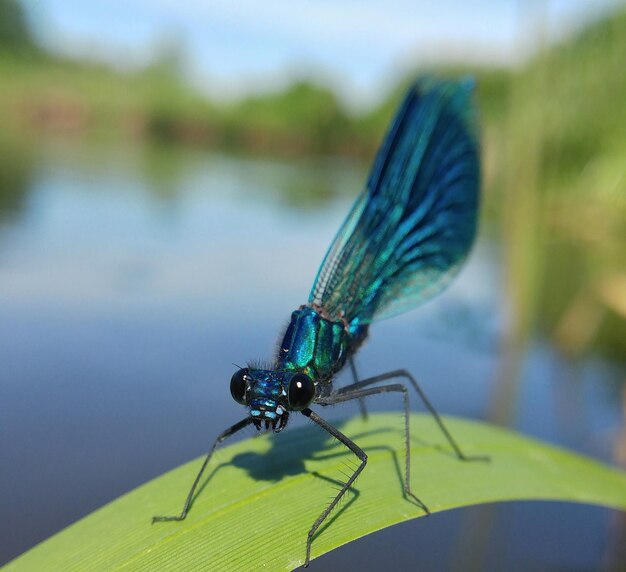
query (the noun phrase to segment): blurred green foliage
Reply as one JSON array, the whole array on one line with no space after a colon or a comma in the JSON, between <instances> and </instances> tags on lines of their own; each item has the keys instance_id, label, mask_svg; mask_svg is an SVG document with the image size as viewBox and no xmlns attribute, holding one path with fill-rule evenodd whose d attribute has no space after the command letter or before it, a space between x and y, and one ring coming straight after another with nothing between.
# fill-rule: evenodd
<instances>
[{"instance_id":1,"label":"blurred green foliage","mask_svg":"<svg viewBox=\"0 0 626 572\"><path fill-rule=\"evenodd\" d=\"M38 51L32 35L26 14L21 4L16 0L0 0L0 50L16 52Z\"/></svg>"},{"instance_id":2,"label":"blurred green foliage","mask_svg":"<svg viewBox=\"0 0 626 572\"><path fill-rule=\"evenodd\" d=\"M356 115L346 108L330 89L305 80L295 82L281 91L251 96L237 103L217 105L181 81L167 55L142 72L122 74L102 66L53 58L43 53L24 62L8 50L2 50L0 57L0 75L5 79L0 97L0 118L21 129L123 134L166 140L281 154L345 154L369 158L377 146L408 81L401 82L379 106L368 112ZM479 102L488 137L508 126L511 115L540 115L542 124L541 182L567 185L573 177L578 178L580 167L597 157L623 157L624 143L626 76L622 70L626 55L626 10L583 29L577 36L542 52L521 69L449 69L435 71L448 75L471 74L477 78ZM15 0L0 0L0 45L33 46L26 19ZM537 76L548 73L553 77L545 90L537 89ZM513 107L512 93L523 90L526 96Z\"/></svg>"}]
</instances>

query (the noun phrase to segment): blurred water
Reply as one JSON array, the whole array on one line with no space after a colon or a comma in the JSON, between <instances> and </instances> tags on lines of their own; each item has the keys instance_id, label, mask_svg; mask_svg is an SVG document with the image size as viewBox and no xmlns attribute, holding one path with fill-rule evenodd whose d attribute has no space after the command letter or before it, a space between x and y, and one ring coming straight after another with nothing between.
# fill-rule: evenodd
<instances>
[{"instance_id":1,"label":"blurred water","mask_svg":"<svg viewBox=\"0 0 626 572\"><path fill-rule=\"evenodd\" d=\"M55 142L19 167L18 186L0 206L0 459L0 564L117 496L204 451L217 433L242 415L227 389L236 362L269 357L291 311L305 301L319 262L366 174L361 165L335 160L286 163L168 149L82 148ZM449 512L389 529L346 546L312 563L311 569L415 569L501 570L596 569L606 562L614 514L605 509L548 503L512 503L506 505ZM498 244L486 228L468 264L451 289L419 310L376 325L357 362L365 375L407 366L422 380L431 398L442 412L486 418L499 364L507 301L500 281L502 261ZM528 434L572 447L602 459L611 459L612 440L621 423L617 383L624 369L597 357L575 365L564 362L547 340L536 336L525 355L513 424ZM395 401L382 398L371 409L397 408ZM355 413L349 406L334 409L334 417Z\"/></svg>"}]
</instances>

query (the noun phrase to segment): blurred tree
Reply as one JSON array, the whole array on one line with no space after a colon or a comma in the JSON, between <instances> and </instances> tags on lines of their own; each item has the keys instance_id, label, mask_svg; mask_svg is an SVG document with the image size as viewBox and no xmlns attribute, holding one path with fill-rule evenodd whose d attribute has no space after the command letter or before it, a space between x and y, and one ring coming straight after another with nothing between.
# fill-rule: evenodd
<instances>
[{"instance_id":1,"label":"blurred tree","mask_svg":"<svg viewBox=\"0 0 626 572\"><path fill-rule=\"evenodd\" d=\"M230 116L230 140L236 144L253 149L266 150L282 149L293 154L341 152L345 145L353 138L351 129L353 124L348 117L334 92L330 89L308 81L300 80L290 85L283 91L249 97L236 106Z\"/></svg>"}]
</instances>

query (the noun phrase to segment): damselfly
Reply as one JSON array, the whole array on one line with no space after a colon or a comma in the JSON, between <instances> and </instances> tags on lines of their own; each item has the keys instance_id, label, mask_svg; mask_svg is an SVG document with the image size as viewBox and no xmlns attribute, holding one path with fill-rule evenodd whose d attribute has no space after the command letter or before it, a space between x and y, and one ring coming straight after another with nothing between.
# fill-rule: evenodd
<instances>
[{"instance_id":1,"label":"damselfly","mask_svg":"<svg viewBox=\"0 0 626 572\"><path fill-rule=\"evenodd\" d=\"M451 280L468 254L475 235L480 188L479 147L471 81L457 83L424 79L412 85L401 105L378 153L364 191L357 199L330 247L318 272L307 303L294 311L271 367L265 370L253 365L238 370L231 378L230 389L233 399L248 408L248 416L220 434L207 456L192 486L180 515L154 517L154 521L184 519L190 507L196 488L213 452L218 445L248 425L278 433L284 429L291 414L298 412L312 420L354 453L360 462L336 495L311 526L306 539L305 566L309 561L312 541L317 530L366 466L368 456L359 446L311 409L312 405L327 406L358 399L365 415L363 398L396 391L403 397L406 462L404 473L404 491L428 514L428 507L413 493L410 481L409 400L406 382L414 388L459 459L468 460L412 375L407 370L397 370L363 379L358 376L354 362L354 355L367 337L370 323L410 309L441 291ZM348 363L354 383L342 388L333 388L333 380Z\"/></svg>"}]
</instances>

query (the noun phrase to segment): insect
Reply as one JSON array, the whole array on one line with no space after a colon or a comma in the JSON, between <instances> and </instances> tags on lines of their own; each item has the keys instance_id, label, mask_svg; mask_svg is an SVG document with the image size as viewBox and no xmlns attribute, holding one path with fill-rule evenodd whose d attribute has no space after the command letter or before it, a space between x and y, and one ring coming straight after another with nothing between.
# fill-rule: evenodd
<instances>
[{"instance_id":1,"label":"insect","mask_svg":"<svg viewBox=\"0 0 626 572\"><path fill-rule=\"evenodd\" d=\"M251 366L239 369L231 378L230 391L234 400L248 408L248 416L219 434L192 485L180 515L153 517L153 521L183 520L188 513L197 485L216 447L248 425L278 433L285 428L291 415L299 411L346 446L360 460L357 467L312 525L306 539L305 567L309 563L312 542L317 530L366 466L368 456L358 445L310 408L315 405L326 406L358 399L365 415L364 398L388 392L400 393L403 397L405 450L404 491L428 514L428 507L413 493L410 482L409 397L407 382L415 390L460 460L475 460L479 458L465 456L413 376L403 368L364 379L358 376L353 358L368 335L370 322L404 312L440 292L451 280L470 251L476 229L480 187L479 146L471 81L455 82L423 78L411 86L392 123L375 160L364 191L356 201L330 247L317 274L307 303L293 312L270 369ZM354 383L335 389L333 379L348 364Z\"/></svg>"}]
</instances>

